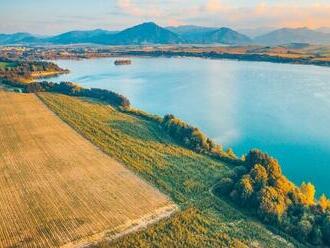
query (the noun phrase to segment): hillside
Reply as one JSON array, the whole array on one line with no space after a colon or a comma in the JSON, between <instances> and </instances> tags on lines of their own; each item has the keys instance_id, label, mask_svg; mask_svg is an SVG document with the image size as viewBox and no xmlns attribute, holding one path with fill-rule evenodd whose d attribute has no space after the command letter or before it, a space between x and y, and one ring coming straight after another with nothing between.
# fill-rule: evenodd
<instances>
[{"instance_id":1,"label":"hillside","mask_svg":"<svg viewBox=\"0 0 330 248\"><path fill-rule=\"evenodd\" d=\"M103 237L105 232L111 232L113 236L123 231L128 232L130 227L135 229L159 218L168 216L175 208L167 197L143 181L121 164L103 153L73 130L50 111L45 106L34 94L21 94L0 92L0 168L1 172L0 179L1 219L0 228L0 247L57 247L65 245L70 248L75 244L83 244ZM102 111L93 112L97 116L114 111L110 106Z\"/></svg>"},{"instance_id":2,"label":"hillside","mask_svg":"<svg viewBox=\"0 0 330 248\"><path fill-rule=\"evenodd\" d=\"M28 33L16 33L12 34L0 34L0 45L11 44L16 44L33 43L40 42L40 40L39 38Z\"/></svg>"},{"instance_id":3,"label":"hillside","mask_svg":"<svg viewBox=\"0 0 330 248\"><path fill-rule=\"evenodd\" d=\"M94 30L88 31L72 31L61 34L50 38L46 40L47 42L57 44L62 44L81 43L103 43L110 39L111 39L112 35L116 34L118 32L114 31L110 31L98 29Z\"/></svg>"},{"instance_id":4,"label":"hillside","mask_svg":"<svg viewBox=\"0 0 330 248\"><path fill-rule=\"evenodd\" d=\"M211 32L205 37L204 42L205 43L214 43L233 44L246 44L252 41L251 40L250 38L231 29L227 28L221 28L219 29Z\"/></svg>"},{"instance_id":5,"label":"hillside","mask_svg":"<svg viewBox=\"0 0 330 248\"><path fill-rule=\"evenodd\" d=\"M107 44L118 45L144 44L175 44L182 43L183 39L176 34L170 31L159 26L152 22L144 23L124 30L116 34L108 41L103 42Z\"/></svg>"},{"instance_id":6,"label":"hillside","mask_svg":"<svg viewBox=\"0 0 330 248\"><path fill-rule=\"evenodd\" d=\"M123 163L171 197L180 207L182 211L167 220L162 221L149 227L145 230L124 237L111 243L106 240L96 245L96 247L193 247L248 247L252 245L256 247L305 247L295 241L273 234L257 221L247 216L240 210L229 204L227 200L219 198L213 195L212 188L220 178L224 177L230 173L232 166L182 147L172 140L164 130L160 128L159 123L141 112L123 112L116 110L110 110L106 105L86 101L71 97L46 93L39 93L40 98L46 103L48 107L66 122L81 133L104 151Z\"/></svg>"},{"instance_id":7,"label":"hillside","mask_svg":"<svg viewBox=\"0 0 330 248\"><path fill-rule=\"evenodd\" d=\"M210 44L214 43L233 44L245 44L251 42L250 38L231 29L227 28L214 28L194 26L184 26L163 28L152 22L147 22L131 27L119 32L103 30L99 29L87 31L72 31L46 38L39 38L30 34L20 33L9 35L4 34L0 35L0 44L71 44L88 43L114 45L130 45L153 44L170 44L193 43Z\"/></svg>"},{"instance_id":8,"label":"hillside","mask_svg":"<svg viewBox=\"0 0 330 248\"><path fill-rule=\"evenodd\" d=\"M147 22L126 29L121 31L111 31L99 29L83 31L72 31L48 37L37 36L27 33L0 34L0 45L21 44L36 44L40 45L47 44L84 44L123 45L163 44L220 44L239 45L250 44L279 45L293 43L330 44L330 35L327 28L321 28L313 30L306 28L283 28L275 30L267 28L251 29L243 29L236 31L230 28L224 27L219 28L215 27L208 27L188 25L173 27L172 26L164 28L152 22ZM252 40L248 35L255 37Z\"/></svg>"},{"instance_id":9,"label":"hillside","mask_svg":"<svg viewBox=\"0 0 330 248\"><path fill-rule=\"evenodd\" d=\"M330 44L330 34L328 34L313 30L306 28L298 28L294 29L290 28L282 28L263 35L259 36L254 39L254 42L260 44L277 45L293 43L301 43L322 44Z\"/></svg>"},{"instance_id":10,"label":"hillside","mask_svg":"<svg viewBox=\"0 0 330 248\"><path fill-rule=\"evenodd\" d=\"M179 26L177 27L167 27L172 31L177 33L187 42L185 43L206 44L218 43L227 44L246 44L252 41L251 39L245 35L239 33L229 28L222 27L222 28L205 27L195 26Z\"/></svg>"}]
</instances>

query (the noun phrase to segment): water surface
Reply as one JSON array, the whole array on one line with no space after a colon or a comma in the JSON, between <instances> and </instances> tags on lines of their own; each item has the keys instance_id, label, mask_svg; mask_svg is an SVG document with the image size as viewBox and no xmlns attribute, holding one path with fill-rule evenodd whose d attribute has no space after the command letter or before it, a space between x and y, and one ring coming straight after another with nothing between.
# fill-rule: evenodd
<instances>
[{"instance_id":1,"label":"water surface","mask_svg":"<svg viewBox=\"0 0 330 248\"><path fill-rule=\"evenodd\" d=\"M279 64L260 62L245 62L225 60L214 60L194 58L132 58L132 65L126 66L115 66L113 58L76 61L56 61L61 67L70 69L72 73L52 79L52 81L71 81L76 82L85 87L95 87L113 90L128 97L134 106L149 112L161 115L172 113L191 124L197 126L219 143L227 147L233 147L235 152L240 155L245 153L252 148L259 148L279 159L284 172L290 179L299 184L303 181L311 181L317 186L318 192L325 192L330 195L330 68L305 65Z\"/></svg>"}]
</instances>

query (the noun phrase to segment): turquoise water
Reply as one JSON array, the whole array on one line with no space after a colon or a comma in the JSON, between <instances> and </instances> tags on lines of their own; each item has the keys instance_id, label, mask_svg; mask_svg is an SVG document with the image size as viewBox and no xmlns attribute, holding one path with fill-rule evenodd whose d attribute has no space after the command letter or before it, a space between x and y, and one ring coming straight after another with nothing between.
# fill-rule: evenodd
<instances>
[{"instance_id":1,"label":"turquoise water","mask_svg":"<svg viewBox=\"0 0 330 248\"><path fill-rule=\"evenodd\" d=\"M161 115L172 113L184 120L198 127L215 140L226 147L233 147L235 152L240 155L245 153L252 148L259 148L280 160L284 173L298 185L303 181L312 181L317 187L318 193L325 192L330 197L330 68L305 65L279 64L259 62L245 62L225 60L215 60L192 58L132 58L132 65L126 66L115 66L112 58L79 61L56 61L61 67L70 69L71 73L51 80L54 81L72 81L86 87L95 87L109 89L127 96L135 107Z\"/></svg>"}]
</instances>

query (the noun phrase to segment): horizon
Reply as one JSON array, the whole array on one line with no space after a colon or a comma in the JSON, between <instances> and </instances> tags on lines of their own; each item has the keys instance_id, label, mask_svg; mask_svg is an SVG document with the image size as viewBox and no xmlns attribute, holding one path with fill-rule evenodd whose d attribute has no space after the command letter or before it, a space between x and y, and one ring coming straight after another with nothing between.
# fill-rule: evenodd
<instances>
[{"instance_id":1,"label":"horizon","mask_svg":"<svg viewBox=\"0 0 330 248\"><path fill-rule=\"evenodd\" d=\"M192 26L190 27L211 28L228 28L237 31L241 32L244 28L240 29L240 28L235 29L229 26L206 26L191 24L178 25L168 26L163 26L153 21L145 21L143 22L134 24L131 26L124 27L123 29L117 30L107 29L103 28L83 29L75 29L67 30L63 32L50 34L45 34L35 33L27 31L21 31L9 33L1 33L0 31L0 34L11 35L21 33L26 33L35 36L45 37L49 37L58 35L71 32L84 32L100 30L103 31L116 32L120 32L129 28L149 23L153 23L163 28L170 28L187 27ZM269 30L264 32L270 32L282 29L307 29L311 30L318 31L323 28L330 28L330 27L324 27L326 26L315 28L310 28L305 26L295 27L287 27L283 26L285 27L270 27L250 28L245 29L248 30L256 30L260 29Z\"/></svg>"},{"instance_id":2,"label":"horizon","mask_svg":"<svg viewBox=\"0 0 330 248\"><path fill-rule=\"evenodd\" d=\"M298 5L288 0L269 0L263 1L257 0L247 1L239 0L234 3L228 0L210 0L206 1L198 0L191 3L187 0L179 1L167 1L161 0L156 3L148 0L123 0L111 1L99 0L82 2L77 0L67 2L60 0L55 2L48 0L38 2L30 0L8 1L0 0L2 7L0 11L0 33L8 34L21 32L42 35L52 35L75 30L76 31L102 29L106 30L117 31L146 22L154 22L163 27L190 25L208 27L228 27L235 30L250 29L260 29L297 28L306 27L311 29L326 28L330 27L330 3L326 0L313 1L309 0L301 0ZM181 16L184 11L185 15Z\"/></svg>"}]
</instances>

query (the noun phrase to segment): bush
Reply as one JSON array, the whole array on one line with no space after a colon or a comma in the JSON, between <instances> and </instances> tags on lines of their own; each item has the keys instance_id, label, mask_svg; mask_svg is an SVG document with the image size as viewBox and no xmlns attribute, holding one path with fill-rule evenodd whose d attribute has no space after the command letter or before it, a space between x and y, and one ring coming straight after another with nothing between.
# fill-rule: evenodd
<instances>
[{"instance_id":1,"label":"bush","mask_svg":"<svg viewBox=\"0 0 330 248\"><path fill-rule=\"evenodd\" d=\"M220 189L215 193L229 195L232 200L250 209L257 214L262 221L269 223L278 227L305 243L309 243L317 245L329 245L330 241L330 201L323 194L318 201L315 198L315 187L310 183L304 183L298 188L283 175L280 166L276 160L258 150L252 150L246 155L246 159L242 161L243 165L234 167L231 177L223 179L219 182ZM234 183L234 187L230 186Z\"/></svg>"}]
</instances>

